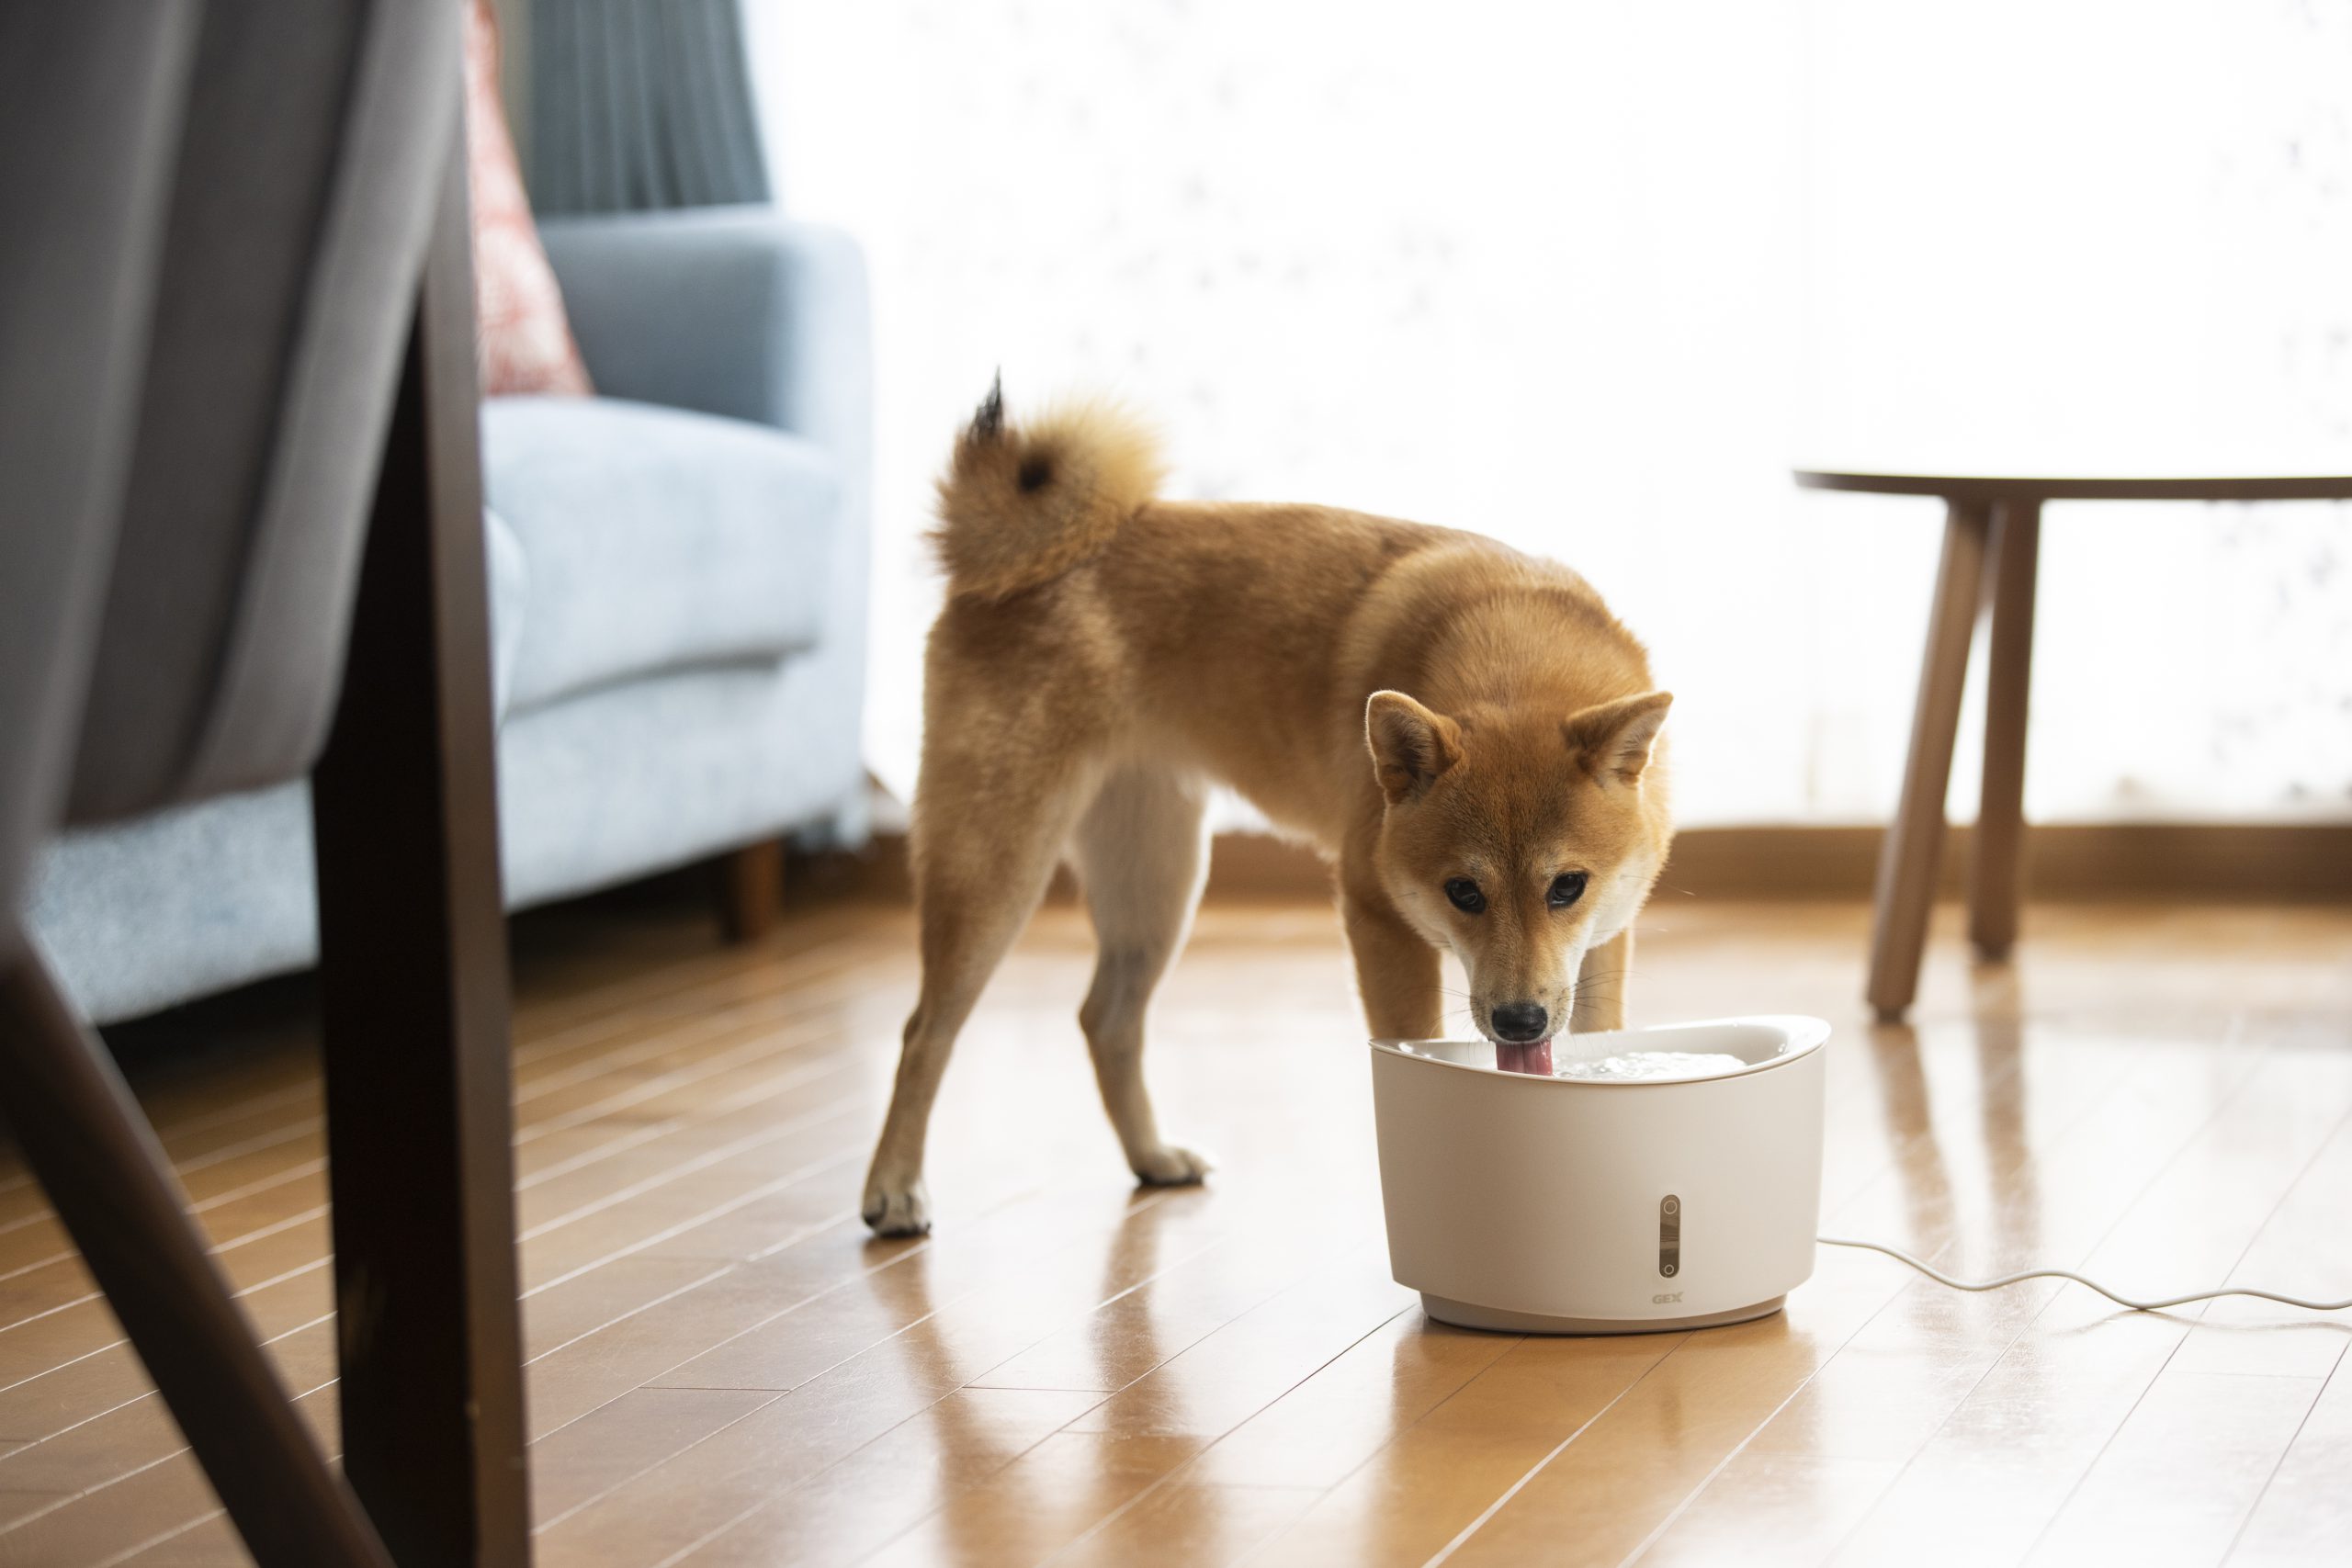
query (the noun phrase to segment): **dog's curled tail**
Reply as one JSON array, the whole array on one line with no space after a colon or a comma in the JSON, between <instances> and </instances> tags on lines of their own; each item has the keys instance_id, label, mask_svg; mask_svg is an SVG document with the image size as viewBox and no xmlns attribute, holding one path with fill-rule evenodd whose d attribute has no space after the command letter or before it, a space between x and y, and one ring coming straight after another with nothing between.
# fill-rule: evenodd
<instances>
[{"instance_id":1,"label":"dog's curled tail","mask_svg":"<svg viewBox=\"0 0 2352 1568\"><path fill-rule=\"evenodd\" d=\"M933 536L953 594L995 601L1051 581L1100 551L1126 520L1154 498L1163 475L1156 437L1141 422L1116 405L1101 400L1065 403L1017 426L1005 420L1001 377L956 442L948 471L939 482L940 525Z\"/></svg>"}]
</instances>

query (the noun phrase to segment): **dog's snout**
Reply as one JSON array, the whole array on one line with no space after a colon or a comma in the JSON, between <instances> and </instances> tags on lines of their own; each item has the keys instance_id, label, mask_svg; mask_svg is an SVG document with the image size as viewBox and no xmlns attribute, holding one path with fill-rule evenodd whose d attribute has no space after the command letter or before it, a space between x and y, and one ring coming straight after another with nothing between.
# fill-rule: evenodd
<instances>
[{"instance_id":1,"label":"dog's snout","mask_svg":"<svg viewBox=\"0 0 2352 1568\"><path fill-rule=\"evenodd\" d=\"M1493 1007L1490 1016L1494 1031L1504 1040L1515 1043L1532 1042L1545 1037L1549 1021L1547 1010L1544 1006L1532 1002L1514 1002Z\"/></svg>"}]
</instances>

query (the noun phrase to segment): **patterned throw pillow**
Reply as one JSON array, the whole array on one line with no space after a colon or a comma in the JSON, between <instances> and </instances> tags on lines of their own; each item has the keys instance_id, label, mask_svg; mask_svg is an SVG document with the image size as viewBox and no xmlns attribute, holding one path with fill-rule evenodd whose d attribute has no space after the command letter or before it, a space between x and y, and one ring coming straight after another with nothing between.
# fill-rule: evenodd
<instances>
[{"instance_id":1,"label":"patterned throw pillow","mask_svg":"<svg viewBox=\"0 0 2352 1568\"><path fill-rule=\"evenodd\" d=\"M498 90L500 39L488 0L471 0L466 29L466 117L481 395L538 394L591 395L593 389L569 326L560 289L532 220Z\"/></svg>"}]
</instances>

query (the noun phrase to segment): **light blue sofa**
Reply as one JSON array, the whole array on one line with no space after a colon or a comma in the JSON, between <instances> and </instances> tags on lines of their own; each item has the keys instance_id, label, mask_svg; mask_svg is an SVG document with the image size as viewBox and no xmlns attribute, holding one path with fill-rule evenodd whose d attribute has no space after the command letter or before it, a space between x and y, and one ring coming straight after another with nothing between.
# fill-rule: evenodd
<instances>
[{"instance_id":1,"label":"light blue sofa","mask_svg":"<svg viewBox=\"0 0 2352 1568\"><path fill-rule=\"evenodd\" d=\"M866 833L861 749L870 479L870 359L864 264L846 236L754 208L548 220L541 226L598 397L492 399L483 409L483 459L494 630L503 865L510 906L543 903L786 834L853 846ZM31 926L75 1002L96 1022L119 1020L313 961L317 939L307 788L298 784L66 836L49 849L36 880Z\"/></svg>"}]
</instances>

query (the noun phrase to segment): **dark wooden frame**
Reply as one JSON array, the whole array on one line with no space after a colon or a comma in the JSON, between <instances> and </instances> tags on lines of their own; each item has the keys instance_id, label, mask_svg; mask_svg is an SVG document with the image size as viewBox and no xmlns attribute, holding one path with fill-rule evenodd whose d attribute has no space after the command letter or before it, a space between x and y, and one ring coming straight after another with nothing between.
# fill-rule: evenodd
<instances>
[{"instance_id":1,"label":"dark wooden frame","mask_svg":"<svg viewBox=\"0 0 2352 1568\"><path fill-rule=\"evenodd\" d=\"M1954 476L1801 470L1794 477L1804 488L1940 497L1948 507L1942 554L1932 596L1904 784L1879 860L1867 999L1882 1021L1900 1021L1916 997L1946 830L1944 805L1970 647L1980 611L1991 619L1982 794L1968 886L1970 940L1981 957L2006 959L2017 938L2024 840L2022 797L2041 507L2051 500L2159 500L2227 502L2352 499L2352 477L2322 475L2154 479Z\"/></svg>"},{"instance_id":2,"label":"dark wooden frame","mask_svg":"<svg viewBox=\"0 0 2352 1568\"><path fill-rule=\"evenodd\" d=\"M24 1154L258 1563L273 1568L388 1568L392 1560L301 1420L192 1218L162 1149L106 1049L76 1017L35 953L14 931L0 935L15 951L0 962L0 1100Z\"/></svg>"},{"instance_id":3,"label":"dark wooden frame","mask_svg":"<svg viewBox=\"0 0 2352 1568\"><path fill-rule=\"evenodd\" d=\"M324 1057L345 1466L339 1476L300 1419L190 1215L164 1153L103 1046L77 1018L19 931L0 929L0 1099L20 1144L254 1555L266 1568L523 1568L531 1560L513 1176L509 981L499 870L489 626L462 142L447 165L371 515L334 730L312 781L322 942Z\"/></svg>"},{"instance_id":4,"label":"dark wooden frame","mask_svg":"<svg viewBox=\"0 0 2352 1568\"><path fill-rule=\"evenodd\" d=\"M398 399L386 442L335 726L313 779L329 1163L339 1320L345 1472L400 1563L518 1568L531 1560L513 1168L509 978L497 823L494 730L467 197L460 146L444 181Z\"/></svg>"}]
</instances>

